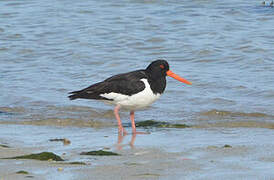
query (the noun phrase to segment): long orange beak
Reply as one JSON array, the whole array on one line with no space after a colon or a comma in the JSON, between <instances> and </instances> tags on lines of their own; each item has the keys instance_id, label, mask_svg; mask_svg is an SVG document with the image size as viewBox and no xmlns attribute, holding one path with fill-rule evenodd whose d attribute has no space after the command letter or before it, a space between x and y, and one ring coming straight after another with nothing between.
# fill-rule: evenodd
<instances>
[{"instance_id":1,"label":"long orange beak","mask_svg":"<svg viewBox=\"0 0 274 180\"><path fill-rule=\"evenodd\" d=\"M178 75L174 73L170 70L169 69L166 73L167 75L177 80L187 84L191 85L192 83L183 78Z\"/></svg>"}]
</instances>

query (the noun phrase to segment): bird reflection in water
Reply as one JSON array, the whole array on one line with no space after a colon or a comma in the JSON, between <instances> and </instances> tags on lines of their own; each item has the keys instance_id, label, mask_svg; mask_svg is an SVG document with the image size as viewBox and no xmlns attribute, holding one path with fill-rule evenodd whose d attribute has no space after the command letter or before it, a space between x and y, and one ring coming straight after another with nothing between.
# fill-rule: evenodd
<instances>
[{"instance_id":1,"label":"bird reflection in water","mask_svg":"<svg viewBox=\"0 0 274 180\"><path fill-rule=\"evenodd\" d=\"M130 144L122 144L124 139L126 135L122 134L123 133L118 133L117 148L118 150L122 150L123 148L124 147L128 145L133 149L134 148L134 144L136 139L137 134L136 133L132 133L131 139L129 143ZM149 132L145 132L144 134L150 134Z\"/></svg>"}]
</instances>

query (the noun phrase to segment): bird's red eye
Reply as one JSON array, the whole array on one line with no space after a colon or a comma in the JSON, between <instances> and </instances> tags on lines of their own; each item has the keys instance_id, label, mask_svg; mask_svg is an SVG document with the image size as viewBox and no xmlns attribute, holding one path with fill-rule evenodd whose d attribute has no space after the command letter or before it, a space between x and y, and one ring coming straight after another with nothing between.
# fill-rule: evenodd
<instances>
[{"instance_id":1,"label":"bird's red eye","mask_svg":"<svg viewBox=\"0 0 274 180\"><path fill-rule=\"evenodd\" d=\"M164 69L164 65L161 64L160 67L162 69Z\"/></svg>"}]
</instances>

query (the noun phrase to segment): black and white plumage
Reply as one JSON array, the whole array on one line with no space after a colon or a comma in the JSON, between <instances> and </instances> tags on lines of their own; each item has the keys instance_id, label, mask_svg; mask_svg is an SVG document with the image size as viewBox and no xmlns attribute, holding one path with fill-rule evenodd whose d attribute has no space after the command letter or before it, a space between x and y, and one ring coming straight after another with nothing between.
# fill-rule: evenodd
<instances>
[{"instance_id":1,"label":"black and white plumage","mask_svg":"<svg viewBox=\"0 0 274 180\"><path fill-rule=\"evenodd\" d=\"M156 60L151 63L146 69L139 70L121 74L115 75L101 82L92 85L84 89L77 91L70 92L71 96L67 96L72 100L80 98L81 99L91 99L102 100L115 105L117 110L115 114L118 122L119 128L119 132L125 130L119 124L120 119L117 111L121 108L129 109L133 115L135 110L142 109L152 104L156 100L157 100L164 91L166 86L166 75L170 76L178 80L188 84L192 84L175 74L169 70L169 64L164 60ZM134 116L133 118L133 124L134 122ZM134 131L135 129L135 123L134 125Z\"/></svg>"}]
</instances>

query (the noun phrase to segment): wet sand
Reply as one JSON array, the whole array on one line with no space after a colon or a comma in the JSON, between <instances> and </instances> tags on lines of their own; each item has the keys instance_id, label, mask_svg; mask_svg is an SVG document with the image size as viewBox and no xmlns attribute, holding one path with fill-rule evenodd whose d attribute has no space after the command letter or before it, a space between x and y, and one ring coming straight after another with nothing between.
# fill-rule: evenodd
<instances>
[{"instance_id":1,"label":"wet sand","mask_svg":"<svg viewBox=\"0 0 274 180\"><path fill-rule=\"evenodd\" d=\"M273 130L262 128L196 128L174 129L148 129L152 134L134 136L128 135L121 139L117 137L116 127L104 128L55 127L49 126L17 125L12 125L2 124L0 127L1 134L0 143L10 147L0 147L0 157L2 158L46 151L53 152L61 157L66 161L62 162L27 160L0 160L0 179L45 179L221 179L274 179L274 151ZM84 151L99 150L102 149L117 152L121 156L85 156L79 154ZM52 138L67 138L72 142L68 145L65 145L61 142L52 142L48 140ZM76 161L86 163L86 165L72 165L67 163ZM15 174L21 170L29 172L29 174Z\"/></svg>"}]
</instances>

